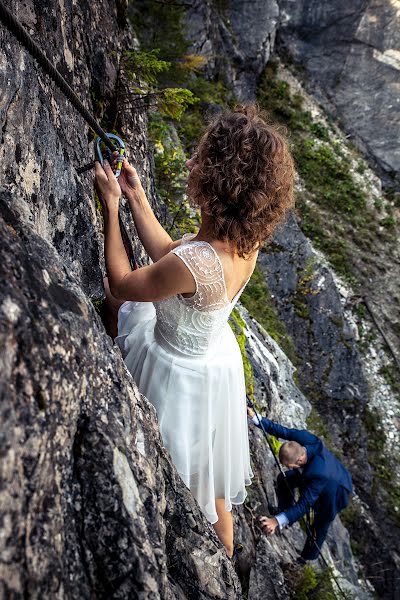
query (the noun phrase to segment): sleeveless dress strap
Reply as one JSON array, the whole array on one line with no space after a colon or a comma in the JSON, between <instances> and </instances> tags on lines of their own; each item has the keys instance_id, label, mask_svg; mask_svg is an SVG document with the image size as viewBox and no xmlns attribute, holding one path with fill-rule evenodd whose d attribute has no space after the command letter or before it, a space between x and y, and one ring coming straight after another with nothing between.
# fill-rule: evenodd
<instances>
[{"instance_id":1,"label":"sleeveless dress strap","mask_svg":"<svg viewBox=\"0 0 400 600\"><path fill-rule=\"evenodd\" d=\"M230 305L226 292L223 269L219 258L207 242L203 241L188 241L184 236L182 244L171 251L182 260L191 273L196 283L196 291L191 297L185 297L179 294L178 298L187 305L197 310L216 310Z\"/></svg>"}]
</instances>

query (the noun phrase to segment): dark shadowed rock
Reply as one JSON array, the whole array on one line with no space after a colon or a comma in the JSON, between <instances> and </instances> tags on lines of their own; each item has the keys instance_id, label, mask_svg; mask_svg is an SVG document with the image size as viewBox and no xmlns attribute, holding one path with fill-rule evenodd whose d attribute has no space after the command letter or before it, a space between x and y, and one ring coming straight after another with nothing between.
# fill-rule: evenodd
<instances>
[{"instance_id":1,"label":"dark shadowed rock","mask_svg":"<svg viewBox=\"0 0 400 600\"><path fill-rule=\"evenodd\" d=\"M160 438L154 409L140 394L88 297L102 298L102 222L93 197L93 171L78 177L76 168L92 158L87 125L5 28L1 29L1 69L3 86L0 107L2 134L0 225L1 448L0 491L2 530L0 554L0 598L166 598L241 598L239 582L217 538L175 470ZM153 201L154 190L146 131L146 115L128 109L121 113L115 97L127 84L120 61L122 49L137 43L122 26L115 5L98 2L60 5L55 2L28 2L23 5L9 5L92 111L99 108L91 99L102 101L126 136L131 154ZM132 220L126 221L140 260L146 259L133 232Z\"/></svg>"}]
</instances>

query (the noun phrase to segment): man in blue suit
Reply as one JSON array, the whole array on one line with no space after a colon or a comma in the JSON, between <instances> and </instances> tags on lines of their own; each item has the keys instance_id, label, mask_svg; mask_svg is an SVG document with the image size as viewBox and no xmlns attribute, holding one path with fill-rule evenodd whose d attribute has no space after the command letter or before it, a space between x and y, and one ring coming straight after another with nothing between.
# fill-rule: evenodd
<instances>
[{"instance_id":1,"label":"man in blue suit","mask_svg":"<svg viewBox=\"0 0 400 600\"><path fill-rule=\"evenodd\" d=\"M352 483L350 474L340 461L326 448L318 437L305 430L290 429L254 413L252 409L248 408L248 415L259 428L261 423L267 433L287 441L279 449L279 462L288 469L284 477L280 473L277 483L278 506L276 517L260 517L261 525L264 532L268 534L273 534L278 526L280 530L287 525L291 525L309 512L312 507L314 511L314 519L311 529L313 537L308 533L305 545L300 557L303 561L316 559L327 534L330 524L338 513L348 505L349 496L352 491ZM299 498L295 502L294 495L296 487L300 493Z\"/></svg>"}]
</instances>

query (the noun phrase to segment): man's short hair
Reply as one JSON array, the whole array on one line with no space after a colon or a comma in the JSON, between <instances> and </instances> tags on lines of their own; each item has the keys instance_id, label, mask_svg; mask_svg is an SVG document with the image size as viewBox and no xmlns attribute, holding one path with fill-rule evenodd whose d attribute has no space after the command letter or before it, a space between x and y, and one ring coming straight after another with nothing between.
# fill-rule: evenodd
<instances>
[{"instance_id":1,"label":"man's short hair","mask_svg":"<svg viewBox=\"0 0 400 600\"><path fill-rule=\"evenodd\" d=\"M282 464L286 465L291 464L296 464L299 458L303 456L305 451L304 447L295 441L289 441L282 444L279 450L279 460Z\"/></svg>"}]
</instances>

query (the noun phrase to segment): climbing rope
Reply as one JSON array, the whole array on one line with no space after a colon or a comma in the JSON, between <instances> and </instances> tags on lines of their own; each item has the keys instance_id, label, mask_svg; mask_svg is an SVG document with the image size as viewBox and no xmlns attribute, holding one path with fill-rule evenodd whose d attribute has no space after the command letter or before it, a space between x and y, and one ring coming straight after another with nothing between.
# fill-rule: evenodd
<instances>
[{"instance_id":1,"label":"climbing rope","mask_svg":"<svg viewBox=\"0 0 400 600\"><path fill-rule=\"evenodd\" d=\"M4 6L3 2L0 0L0 19L8 29L28 51L71 103L81 115L88 124L98 135L111 152L118 150L111 140L110 135L105 132L92 115L85 107L79 98L64 78L49 60L33 39L20 24L8 8ZM136 269L137 265L131 243L120 215L119 216L119 224L124 245L132 270ZM94 161L88 165L77 169L77 173L81 173L90 168L94 167Z\"/></svg>"},{"instance_id":2,"label":"climbing rope","mask_svg":"<svg viewBox=\"0 0 400 600\"><path fill-rule=\"evenodd\" d=\"M286 486L294 502L297 502L294 493L287 480L286 475L281 466L276 456L271 443L252 400L246 394L248 405L254 410L257 420L273 456L275 462L282 476ZM311 530L309 522L305 522L305 526L307 535L313 542L326 568L330 569L329 565L322 553L321 549L317 543ZM332 572L331 576L344 600L348 600L348 597L341 587L335 575ZM269 505L268 495L267 500Z\"/></svg>"}]
</instances>

